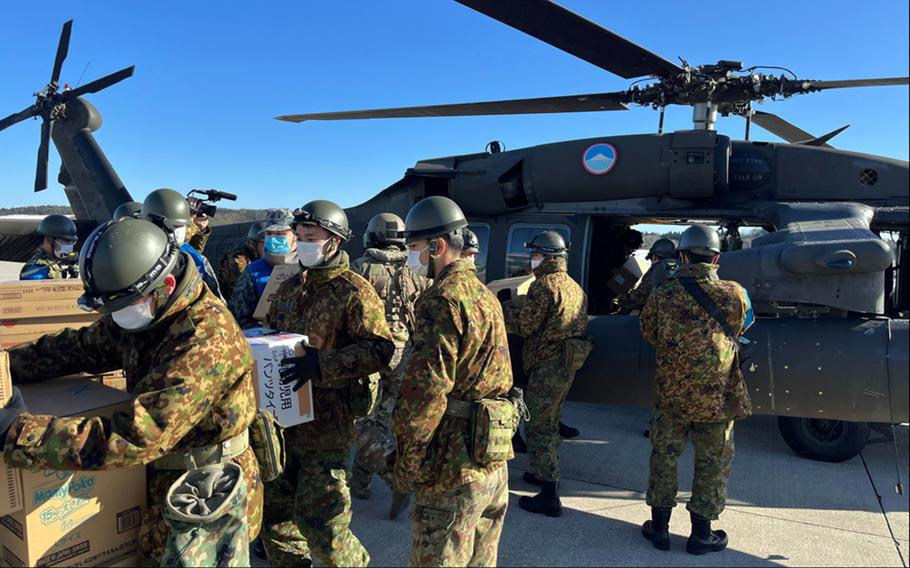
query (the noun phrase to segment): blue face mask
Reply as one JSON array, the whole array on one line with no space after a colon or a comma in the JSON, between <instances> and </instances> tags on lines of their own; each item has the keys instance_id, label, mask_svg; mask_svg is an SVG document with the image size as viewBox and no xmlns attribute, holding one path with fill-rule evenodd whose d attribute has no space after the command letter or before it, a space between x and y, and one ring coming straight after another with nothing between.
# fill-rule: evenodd
<instances>
[{"instance_id":1,"label":"blue face mask","mask_svg":"<svg viewBox=\"0 0 910 568\"><path fill-rule=\"evenodd\" d=\"M283 255L291 253L291 248L288 237L284 235L269 235L265 237L264 248L267 253L275 255Z\"/></svg>"}]
</instances>

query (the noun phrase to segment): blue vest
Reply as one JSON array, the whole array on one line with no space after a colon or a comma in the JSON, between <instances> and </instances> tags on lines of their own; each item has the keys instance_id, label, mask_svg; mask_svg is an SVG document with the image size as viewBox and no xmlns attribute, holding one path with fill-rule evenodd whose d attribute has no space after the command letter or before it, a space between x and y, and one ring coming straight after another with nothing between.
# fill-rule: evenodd
<instances>
[{"instance_id":1,"label":"blue vest","mask_svg":"<svg viewBox=\"0 0 910 568\"><path fill-rule=\"evenodd\" d=\"M192 257L197 268L201 275L206 276L205 267L205 263L203 258L201 254L197 250L187 243L181 245L179 250L188 254Z\"/></svg>"},{"instance_id":2,"label":"blue vest","mask_svg":"<svg viewBox=\"0 0 910 568\"><path fill-rule=\"evenodd\" d=\"M257 259L248 265L246 269L250 271L256 289L257 295L261 297L269 280L271 274L273 270L273 266L264 259Z\"/></svg>"}]
</instances>

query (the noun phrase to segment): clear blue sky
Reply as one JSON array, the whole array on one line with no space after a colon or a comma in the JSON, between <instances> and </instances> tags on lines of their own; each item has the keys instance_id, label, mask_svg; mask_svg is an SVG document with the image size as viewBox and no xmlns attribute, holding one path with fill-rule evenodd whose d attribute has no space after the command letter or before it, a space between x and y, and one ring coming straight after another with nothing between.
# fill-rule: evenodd
<instances>
[{"instance_id":1,"label":"clear blue sky","mask_svg":"<svg viewBox=\"0 0 910 568\"><path fill-rule=\"evenodd\" d=\"M45 2L4 1L0 54L0 116L22 109L48 80L60 27L70 17L75 19L72 43L61 80L75 84L88 61L84 82L135 63L135 77L89 98L104 115L104 126L95 135L135 198L157 187L215 187L240 194L239 207L295 206L315 198L328 198L350 207L397 180L417 159L479 151L496 138L512 149L556 140L655 131L658 114L640 107L626 112L292 124L272 120L279 114L557 95L620 90L629 82L448 0L241 2ZM775 0L747 3L716 1L622 3L603 0L562 0L566 6L674 61L679 54L694 64L726 59L791 67L804 78L831 79L908 75L908 5L906 1ZM835 140L836 147L908 159L908 90L905 86L832 91L761 106L818 135L849 122L852 126ZM58 183L37 196L32 191L39 123L27 121L0 133L0 206L67 203ZM686 128L690 123L689 108L671 109L667 127ZM742 119L721 119L718 129L736 138L743 137ZM55 180L60 158L51 150L51 180ZM774 136L755 127L753 137L773 140Z\"/></svg>"}]
</instances>

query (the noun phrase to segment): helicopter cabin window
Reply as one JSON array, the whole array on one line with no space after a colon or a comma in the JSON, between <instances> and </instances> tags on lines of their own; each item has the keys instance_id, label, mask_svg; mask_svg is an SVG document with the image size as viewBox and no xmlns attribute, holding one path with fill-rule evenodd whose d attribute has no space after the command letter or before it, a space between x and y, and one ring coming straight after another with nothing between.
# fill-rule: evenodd
<instances>
[{"instance_id":1,"label":"helicopter cabin window","mask_svg":"<svg viewBox=\"0 0 910 568\"><path fill-rule=\"evenodd\" d=\"M473 223L469 223L468 228L477 235L479 246L479 252L476 257L475 264L477 269L476 273L481 282L486 282L486 268L491 230L489 224Z\"/></svg>"},{"instance_id":2,"label":"helicopter cabin window","mask_svg":"<svg viewBox=\"0 0 910 568\"><path fill-rule=\"evenodd\" d=\"M507 247L505 272L506 278L531 274L529 250L525 247L525 243L530 241L534 236L544 231L555 231L562 235L566 242L571 244L571 235L569 227L565 225L550 225L517 223L510 228Z\"/></svg>"}]
</instances>

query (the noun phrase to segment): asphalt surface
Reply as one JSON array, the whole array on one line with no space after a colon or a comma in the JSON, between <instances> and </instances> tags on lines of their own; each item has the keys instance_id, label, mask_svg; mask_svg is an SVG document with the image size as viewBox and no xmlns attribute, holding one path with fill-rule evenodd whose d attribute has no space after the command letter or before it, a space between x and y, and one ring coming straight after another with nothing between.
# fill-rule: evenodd
<instances>
[{"instance_id":1,"label":"asphalt surface","mask_svg":"<svg viewBox=\"0 0 910 568\"><path fill-rule=\"evenodd\" d=\"M730 480L728 507L715 527L723 528L731 537L727 551L697 558L684 552L689 526L684 504L691 486L692 457L691 446L680 460L680 502L671 521L672 547L670 552L659 552L640 536L640 523L650 515L644 500L648 474L649 441L642 434L648 427L649 411L639 409L568 402L563 420L581 430L581 437L562 444L562 491L564 515L557 519L530 514L517 507L518 497L537 492L520 478L529 467L525 455L510 462L510 504L499 548L499 566L821 566L907 566L910 531L907 495L898 496L893 489L897 479L893 442L875 433L862 455L840 464L815 462L795 456L780 438L774 417L755 417L736 425L736 455ZM353 529L372 556L371 566L400 566L408 564L410 540L410 509L393 522L386 518L390 493L377 479L371 500L354 502ZM897 428L901 479L908 481L908 428ZM17 278L19 265L0 262L0 280ZM256 566L268 566L265 562L253 559Z\"/></svg>"}]
</instances>

